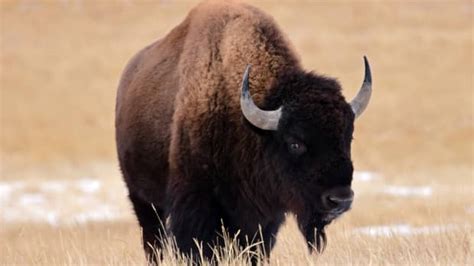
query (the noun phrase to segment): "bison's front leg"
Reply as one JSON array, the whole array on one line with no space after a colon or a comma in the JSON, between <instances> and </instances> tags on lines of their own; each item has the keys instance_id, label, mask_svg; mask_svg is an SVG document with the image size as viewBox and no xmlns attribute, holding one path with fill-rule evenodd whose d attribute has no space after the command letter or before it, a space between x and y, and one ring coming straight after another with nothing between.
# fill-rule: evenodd
<instances>
[{"instance_id":1,"label":"bison's front leg","mask_svg":"<svg viewBox=\"0 0 474 266\"><path fill-rule=\"evenodd\" d=\"M132 203L137 217L140 225L142 229L142 237L143 245L147 259L150 264L158 264L158 261L161 257L161 249L165 235L164 225L163 221L165 220L164 213L163 209L158 206L154 206L150 203L143 200L139 197L133 194L130 194L129 197Z\"/></svg>"},{"instance_id":2,"label":"bison's front leg","mask_svg":"<svg viewBox=\"0 0 474 266\"><path fill-rule=\"evenodd\" d=\"M211 192L199 187L186 185L187 186L180 185L170 189L169 193L170 197L170 207L169 211L170 217L170 229L176 240L177 245L181 252L187 255L192 255L194 261L201 261L201 253L206 259L211 259L213 254L212 248L217 244L218 238L218 232L221 222L221 216L220 209Z\"/></svg>"}]
</instances>

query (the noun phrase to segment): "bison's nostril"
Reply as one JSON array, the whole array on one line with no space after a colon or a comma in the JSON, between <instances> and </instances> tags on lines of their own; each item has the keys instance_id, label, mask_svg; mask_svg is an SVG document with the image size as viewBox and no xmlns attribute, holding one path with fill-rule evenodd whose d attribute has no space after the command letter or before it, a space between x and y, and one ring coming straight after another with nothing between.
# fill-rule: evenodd
<instances>
[{"instance_id":1,"label":"bison's nostril","mask_svg":"<svg viewBox=\"0 0 474 266\"><path fill-rule=\"evenodd\" d=\"M332 196L328 196L328 200L330 201L338 204L343 203L352 202L353 200L353 195L351 195L347 197Z\"/></svg>"},{"instance_id":2,"label":"bison's nostril","mask_svg":"<svg viewBox=\"0 0 474 266\"><path fill-rule=\"evenodd\" d=\"M334 210L335 209L346 209L350 208L351 205L354 197L354 194L350 187L337 187L331 189L327 191L322 195L324 207L328 209Z\"/></svg>"},{"instance_id":3,"label":"bison's nostril","mask_svg":"<svg viewBox=\"0 0 474 266\"><path fill-rule=\"evenodd\" d=\"M351 204L352 204L353 198L352 196L348 197L328 196L326 199L325 204L326 202L325 207L331 210L340 210L344 211L350 208Z\"/></svg>"}]
</instances>

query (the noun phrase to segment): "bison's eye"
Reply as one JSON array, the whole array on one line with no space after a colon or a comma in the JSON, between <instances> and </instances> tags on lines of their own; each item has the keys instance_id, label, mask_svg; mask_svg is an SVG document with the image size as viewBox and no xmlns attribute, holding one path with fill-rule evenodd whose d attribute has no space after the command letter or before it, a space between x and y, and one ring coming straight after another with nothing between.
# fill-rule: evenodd
<instances>
[{"instance_id":1,"label":"bison's eye","mask_svg":"<svg viewBox=\"0 0 474 266\"><path fill-rule=\"evenodd\" d=\"M295 155L299 155L303 154L306 150L306 146L303 143L299 142L291 142L288 144L288 148L290 153Z\"/></svg>"}]
</instances>

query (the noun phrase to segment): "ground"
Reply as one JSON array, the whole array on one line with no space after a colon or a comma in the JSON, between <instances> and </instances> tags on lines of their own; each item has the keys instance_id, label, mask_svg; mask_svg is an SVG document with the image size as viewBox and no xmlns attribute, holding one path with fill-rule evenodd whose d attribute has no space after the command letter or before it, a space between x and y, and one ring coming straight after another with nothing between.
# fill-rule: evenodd
<instances>
[{"instance_id":1,"label":"ground","mask_svg":"<svg viewBox=\"0 0 474 266\"><path fill-rule=\"evenodd\" d=\"M281 231L270 263L274 265L341 264L473 264L474 187L473 60L473 4L469 1L389 1L339 1L335 2L283 1L252 1L255 5L272 14L293 44L306 68L338 78L348 99L354 96L363 78L362 55L368 55L372 68L374 93L369 107L356 124L353 148L354 165L357 171L353 185L356 196L353 209L328 227L329 245L323 255L309 254L291 216ZM181 21L196 1L19 1L5 0L0 3L0 88L1 94L0 125L0 264L145 264L137 228L118 169L114 145L113 123L115 91L121 72L127 61L137 50L165 34ZM221 257L223 264L239 265L245 256L229 249ZM167 264L185 263L172 258L173 248L168 248L165 258Z\"/></svg>"}]
</instances>

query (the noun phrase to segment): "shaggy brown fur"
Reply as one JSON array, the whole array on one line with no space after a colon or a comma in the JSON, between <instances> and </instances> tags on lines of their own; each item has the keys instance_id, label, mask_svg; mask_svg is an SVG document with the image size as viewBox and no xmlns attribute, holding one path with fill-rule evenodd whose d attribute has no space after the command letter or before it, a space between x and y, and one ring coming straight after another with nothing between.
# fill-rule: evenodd
<instances>
[{"instance_id":1,"label":"shaggy brown fur","mask_svg":"<svg viewBox=\"0 0 474 266\"><path fill-rule=\"evenodd\" d=\"M287 210L297 214L301 228L308 241L314 242L314 228L321 229L334 218L322 213L320 196L325 190L338 186L350 186L352 178L352 164L350 158L350 140L352 135L354 115L340 92L340 86L336 81L303 71L293 49L272 18L259 10L248 5L221 1L203 3L191 11L185 20L167 35L139 52L130 62L124 72L118 89L116 111L116 138L120 164L137 217L143 230L143 238L146 251L151 254L146 242L160 247L156 236L163 234L160 224L170 214L169 230L176 238L178 246L185 253L197 251L192 238L204 241L204 255L212 257L210 246L220 244L218 234L222 223L232 234L240 230L241 245L245 245L245 237L255 238L261 226L265 250L269 253L275 241L275 236ZM263 109L274 109L283 104L283 115L277 131L269 132L255 128L243 118L239 103L242 74L247 64L252 64L250 88L253 99ZM304 155L289 154L287 146L296 141L304 143L308 150Z\"/></svg>"}]
</instances>

